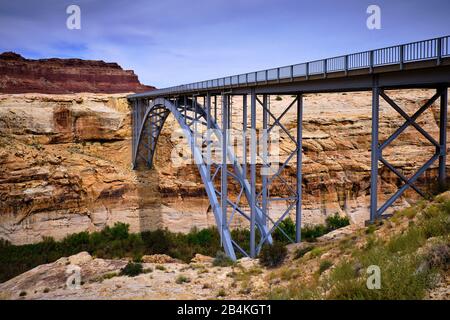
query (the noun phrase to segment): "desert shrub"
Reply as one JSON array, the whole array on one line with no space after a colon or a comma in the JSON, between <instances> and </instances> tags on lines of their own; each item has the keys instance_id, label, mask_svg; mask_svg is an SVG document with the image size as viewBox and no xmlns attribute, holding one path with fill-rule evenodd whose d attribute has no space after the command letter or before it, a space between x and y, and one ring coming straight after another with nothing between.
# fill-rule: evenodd
<instances>
[{"instance_id":1,"label":"desert shrub","mask_svg":"<svg viewBox=\"0 0 450 320\"><path fill-rule=\"evenodd\" d=\"M190 282L190 279L187 277L183 275L179 275L176 279L175 281L177 284L181 284Z\"/></svg>"},{"instance_id":2,"label":"desert shrub","mask_svg":"<svg viewBox=\"0 0 450 320\"><path fill-rule=\"evenodd\" d=\"M334 215L327 217L325 223L326 223L326 227L328 232L347 226L350 224L349 218L347 216L343 217L342 217L337 213L334 214Z\"/></svg>"},{"instance_id":3,"label":"desert shrub","mask_svg":"<svg viewBox=\"0 0 450 320\"><path fill-rule=\"evenodd\" d=\"M283 100L281 96L276 96L275 100L278 101L282 101Z\"/></svg>"},{"instance_id":4,"label":"desert shrub","mask_svg":"<svg viewBox=\"0 0 450 320\"><path fill-rule=\"evenodd\" d=\"M170 237L168 231L164 230L158 229L159 230L142 232L141 235L147 254L157 254L166 253L169 249L170 241Z\"/></svg>"},{"instance_id":5,"label":"desert shrub","mask_svg":"<svg viewBox=\"0 0 450 320\"><path fill-rule=\"evenodd\" d=\"M294 253L294 259L299 259L301 258L307 253L314 249L314 246L308 246L301 248L297 249Z\"/></svg>"},{"instance_id":6,"label":"desert shrub","mask_svg":"<svg viewBox=\"0 0 450 320\"><path fill-rule=\"evenodd\" d=\"M327 233L327 228L323 225L306 225L302 230L302 239L306 241L311 242L315 241L316 239L317 238Z\"/></svg>"},{"instance_id":7,"label":"desert shrub","mask_svg":"<svg viewBox=\"0 0 450 320\"><path fill-rule=\"evenodd\" d=\"M6 247L11 246L11 244L8 240L1 238L0 239L0 248L2 248Z\"/></svg>"},{"instance_id":8,"label":"desert shrub","mask_svg":"<svg viewBox=\"0 0 450 320\"><path fill-rule=\"evenodd\" d=\"M101 232L104 236L106 239L115 240L124 240L128 238L129 236L129 226L128 224L120 223L121 222L117 223L112 227L106 226Z\"/></svg>"},{"instance_id":9,"label":"desert shrub","mask_svg":"<svg viewBox=\"0 0 450 320\"><path fill-rule=\"evenodd\" d=\"M278 242L287 243L289 242L285 235L280 231L280 229L284 231L285 234L289 236L292 240L295 240L296 234L296 228L295 224L291 218L288 218L280 222L279 227L274 231L273 236L274 240Z\"/></svg>"},{"instance_id":10,"label":"desert shrub","mask_svg":"<svg viewBox=\"0 0 450 320\"><path fill-rule=\"evenodd\" d=\"M125 267L121 269L120 274L121 275L132 277L136 276L142 273L143 271L143 267L141 263L139 263L129 262Z\"/></svg>"},{"instance_id":11,"label":"desert shrub","mask_svg":"<svg viewBox=\"0 0 450 320\"><path fill-rule=\"evenodd\" d=\"M277 242L276 242L272 245L267 245L263 247L261 251L259 257L260 264L266 267L275 267L280 265L284 260L287 254L287 250L284 244Z\"/></svg>"},{"instance_id":12,"label":"desert shrub","mask_svg":"<svg viewBox=\"0 0 450 320\"><path fill-rule=\"evenodd\" d=\"M226 267L234 265L235 263L232 259L227 256L224 252L220 251L218 251L213 261L213 266L222 267Z\"/></svg>"},{"instance_id":13,"label":"desert shrub","mask_svg":"<svg viewBox=\"0 0 450 320\"><path fill-rule=\"evenodd\" d=\"M325 260L321 262L319 268L319 274L321 274L325 271L329 269L333 264L332 262L328 260Z\"/></svg>"},{"instance_id":14,"label":"desert shrub","mask_svg":"<svg viewBox=\"0 0 450 320\"><path fill-rule=\"evenodd\" d=\"M432 246L426 253L424 259L426 263L428 268L438 268L447 271L450 267L450 243L440 243Z\"/></svg>"},{"instance_id":15,"label":"desert shrub","mask_svg":"<svg viewBox=\"0 0 450 320\"><path fill-rule=\"evenodd\" d=\"M320 237L331 231L344 227L350 224L348 217L341 217L336 213L335 215L327 217L325 224L312 225L308 225L304 226L301 230L301 239L310 242L314 242L316 238ZM296 227L294 222L291 218L287 218L280 223L278 228L274 231L273 236L274 240L287 244L289 241L286 237L281 230L283 230L286 235L294 241L296 237Z\"/></svg>"},{"instance_id":16,"label":"desert shrub","mask_svg":"<svg viewBox=\"0 0 450 320\"><path fill-rule=\"evenodd\" d=\"M217 296L218 297L225 297L227 294L225 290L225 289L222 288L218 291Z\"/></svg>"},{"instance_id":17,"label":"desert shrub","mask_svg":"<svg viewBox=\"0 0 450 320\"><path fill-rule=\"evenodd\" d=\"M211 228L207 229L204 229L199 231L195 229L194 229L187 235L187 239L190 244L202 246L206 246L210 245L213 241L221 241L218 237L218 233L215 229Z\"/></svg>"}]
</instances>

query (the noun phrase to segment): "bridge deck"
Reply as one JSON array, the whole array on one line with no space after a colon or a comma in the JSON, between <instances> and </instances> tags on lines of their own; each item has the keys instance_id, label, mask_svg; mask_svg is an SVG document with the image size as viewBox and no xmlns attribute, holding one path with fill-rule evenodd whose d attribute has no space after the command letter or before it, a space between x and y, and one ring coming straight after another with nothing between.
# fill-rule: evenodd
<instances>
[{"instance_id":1,"label":"bridge deck","mask_svg":"<svg viewBox=\"0 0 450 320\"><path fill-rule=\"evenodd\" d=\"M254 88L257 94L283 94L323 92L356 91L372 90L374 78L377 78L380 87L434 87L438 84L450 84L450 35L445 37L422 41L364 52L288 66L247 73L161 89L130 95L129 99L196 94L219 93L226 91L232 94L244 94L250 92L250 88Z\"/></svg>"}]
</instances>

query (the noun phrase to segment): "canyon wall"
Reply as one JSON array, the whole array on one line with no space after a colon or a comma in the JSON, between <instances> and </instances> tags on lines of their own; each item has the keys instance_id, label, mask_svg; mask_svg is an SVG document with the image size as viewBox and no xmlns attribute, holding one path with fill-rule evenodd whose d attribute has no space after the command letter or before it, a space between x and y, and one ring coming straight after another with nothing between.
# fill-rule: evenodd
<instances>
[{"instance_id":1,"label":"canyon wall","mask_svg":"<svg viewBox=\"0 0 450 320\"><path fill-rule=\"evenodd\" d=\"M124 70L116 63L108 63L101 61L96 61L76 59L58 59L58 58L34 60L26 59L19 55L11 52L0 53L0 93L32 93L36 92L43 93L59 94L84 92L101 93L109 93L142 92L154 89L154 87L142 85L132 70Z\"/></svg>"},{"instance_id":2,"label":"canyon wall","mask_svg":"<svg viewBox=\"0 0 450 320\"><path fill-rule=\"evenodd\" d=\"M124 94L86 94L54 95L30 94L0 94L0 237L19 244L40 241L45 235L59 239L68 234L84 230L95 231L119 221L129 223L133 232L166 227L174 231L188 232L192 227L204 228L215 224L201 181L194 165L174 166L170 160L173 145L179 142L170 134L177 126L170 116L160 138L153 171L145 169L131 170L130 108ZM305 97L303 156L304 180L303 224L323 222L326 216L336 212L349 215L354 222L361 223L368 217L370 162L371 102L370 93L309 95ZM394 147L385 150L384 155L396 168L401 168L405 175L410 175L433 155L434 149L415 129L410 128L395 141ZM426 89L405 92L390 92L396 101L410 114L434 94ZM386 103L381 104L380 140L384 139L404 122ZM380 166L380 200L388 197L400 183L397 177ZM439 109L437 104L419 118L417 122L437 138L438 130ZM436 163L417 183L428 191L436 183ZM285 96L280 98L272 97L271 104L272 112L279 113L293 98ZM287 129L295 133L295 114L288 113L285 122ZM404 206L418 197L408 191L407 197L397 202L397 206ZM296 161L287 167L284 177L292 180ZM277 216L285 204L270 207L270 213ZM284 138L280 143L285 157L290 144ZM284 194L275 182L270 194ZM232 112L237 116L239 100L235 99Z\"/></svg>"}]
</instances>

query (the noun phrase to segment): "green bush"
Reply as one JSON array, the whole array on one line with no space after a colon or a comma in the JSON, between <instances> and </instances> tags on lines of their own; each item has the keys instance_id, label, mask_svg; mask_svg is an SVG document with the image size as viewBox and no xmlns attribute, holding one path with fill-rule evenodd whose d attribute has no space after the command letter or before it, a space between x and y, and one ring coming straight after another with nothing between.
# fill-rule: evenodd
<instances>
[{"instance_id":1,"label":"green bush","mask_svg":"<svg viewBox=\"0 0 450 320\"><path fill-rule=\"evenodd\" d=\"M130 233L128 224L117 223L111 227L107 227L101 231L92 233L84 232L69 235L59 242L51 238L44 238L42 242L38 243L18 246L12 245L6 240L0 239L0 282L6 281L17 275L29 270L39 265L53 262L62 257L76 254L82 251L87 251L93 256L106 259L121 258L129 258L138 262L143 255L160 254L165 254L188 263L196 253L211 256L222 250L219 233L216 228L203 229L199 231L194 229L187 234L175 233L164 230L147 231L139 234ZM231 231L233 239L245 250L249 252L249 243L250 233L248 229L235 229ZM306 227L302 229L304 239L312 241L317 237L326 233L326 229L323 225L313 227ZM295 239L295 225L291 219L286 219L280 223L280 227L291 239ZM427 229L428 234L442 233L443 228L436 223L432 223ZM287 244L287 238L277 229L273 235L274 241ZM255 237L260 238L260 234L257 229ZM238 252L237 253L238 258L243 256Z\"/></svg>"},{"instance_id":2,"label":"green bush","mask_svg":"<svg viewBox=\"0 0 450 320\"><path fill-rule=\"evenodd\" d=\"M187 277L183 275L180 275L177 277L175 282L178 284L189 283L190 281L191 280Z\"/></svg>"},{"instance_id":3,"label":"green bush","mask_svg":"<svg viewBox=\"0 0 450 320\"><path fill-rule=\"evenodd\" d=\"M331 231L344 227L350 224L348 217L340 217L337 212L335 215L326 218L325 225L321 224L315 225L308 225L304 226L301 230L301 238L306 241L311 242ZM276 241L281 242L286 244L290 242L286 237L281 230L283 230L286 235L294 241L296 237L296 228L295 224L291 218L287 218L280 223L278 228L274 231L273 237Z\"/></svg>"},{"instance_id":4,"label":"green bush","mask_svg":"<svg viewBox=\"0 0 450 320\"><path fill-rule=\"evenodd\" d=\"M327 233L327 228L323 225L306 225L302 230L302 239L306 241L311 242L316 241L316 238L320 237L325 234Z\"/></svg>"},{"instance_id":5,"label":"green bush","mask_svg":"<svg viewBox=\"0 0 450 320\"><path fill-rule=\"evenodd\" d=\"M137 276L143 272L143 267L141 263L139 263L129 262L125 267L121 269L120 274L120 275L124 276L123 275L131 277Z\"/></svg>"},{"instance_id":6,"label":"green bush","mask_svg":"<svg viewBox=\"0 0 450 320\"><path fill-rule=\"evenodd\" d=\"M337 213L336 213L332 216L330 216L326 218L326 225L328 232L347 226L350 224L349 218L345 216L346 217L342 217Z\"/></svg>"},{"instance_id":7,"label":"green bush","mask_svg":"<svg viewBox=\"0 0 450 320\"><path fill-rule=\"evenodd\" d=\"M272 245L267 245L263 247L261 251L259 256L259 260L262 266L269 267L269 268L279 266L284 260L287 254L287 250L284 244L277 242L276 242Z\"/></svg>"},{"instance_id":8,"label":"green bush","mask_svg":"<svg viewBox=\"0 0 450 320\"><path fill-rule=\"evenodd\" d=\"M332 262L328 260L325 260L321 262L319 268L319 274L321 274L325 271L329 269L333 264Z\"/></svg>"},{"instance_id":9,"label":"green bush","mask_svg":"<svg viewBox=\"0 0 450 320\"><path fill-rule=\"evenodd\" d=\"M294 259L298 259L302 258L305 254L311 251L316 247L312 246L305 246L307 247L300 248L295 251L294 255Z\"/></svg>"},{"instance_id":10,"label":"green bush","mask_svg":"<svg viewBox=\"0 0 450 320\"><path fill-rule=\"evenodd\" d=\"M218 251L213 261L213 266L222 267L226 267L234 265L235 263L232 259L227 256L224 252L220 251Z\"/></svg>"}]
</instances>

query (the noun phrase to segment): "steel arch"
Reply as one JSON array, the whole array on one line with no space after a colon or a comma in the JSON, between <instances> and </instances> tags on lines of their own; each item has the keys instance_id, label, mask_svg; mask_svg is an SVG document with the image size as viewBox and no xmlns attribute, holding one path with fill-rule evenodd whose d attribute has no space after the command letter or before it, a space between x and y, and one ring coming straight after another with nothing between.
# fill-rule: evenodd
<instances>
[{"instance_id":1,"label":"steel arch","mask_svg":"<svg viewBox=\"0 0 450 320\"><path fill-rule=\"evenodd\" d=\"M148 166L152 167L158 139L168 115L172 113L185 134L206 191L215 218L216 224L221 233L222 244L227 255L236 261L235 247L242 255L251 256L240 246L232 238L229 226L236 212L250 221L250 218L239 205L239 201L233 202L227 197L226 201L232 209L231 218L223 217L223 211L219 198L223 197L214 184L214 175L210 175L211 166L204 161L201 149L196 142L197 124L207 125L208 117L206 110L191 99L179 100L169 100L162 98L156 98L147 105L141 115L133 118L139 128L135 134L133 154L133 167L136 168L139 158L145 160ZM229 146L227 152L227 158L232 164L233 172L228 172L227 163L216 164L218 170L227 170L228 174L234 178L241 188L238 200L244 194L249 205L254 203L251 199L251 188L248 180L243 177L243 170ZM265 218L261 208L255 205L256 223L263 241L272 242L271 234L265 222ZM209 116L210 129L215 129L214 134L218 135L218 140L222 141L219 127L215 120ZM196 116L192 117L187 115L187 111L194 112ZM143 150L146 154L142 155Z\"/></svg>"}]
</instances>

